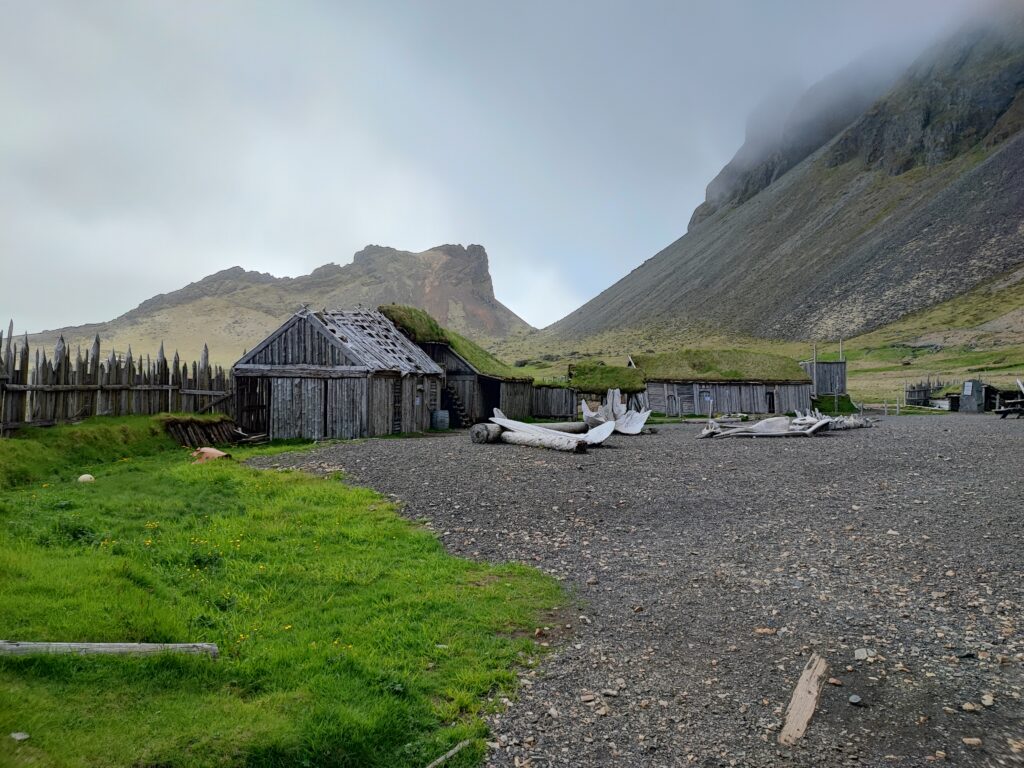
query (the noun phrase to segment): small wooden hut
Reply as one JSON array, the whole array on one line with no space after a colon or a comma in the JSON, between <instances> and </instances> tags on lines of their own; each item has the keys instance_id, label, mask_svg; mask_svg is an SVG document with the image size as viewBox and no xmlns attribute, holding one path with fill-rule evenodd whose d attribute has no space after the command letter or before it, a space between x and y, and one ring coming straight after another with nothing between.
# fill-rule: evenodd
<instances>
[{"instance_id":1,"label":"small wooden hut","mask_svg":"<svg viewBox=\"0 0 1024 768\"><path fill-rule=\"evenodd\" d=\"M383 313L364 309L314 312L302 309L240 359L232 368L236 383L236 418L241 428L248 433L266 433L271 439L286 438L326 439L331 438L353 438L428 430L431 411L439 410L445 372L418 347L409 341Z\"/></svg>"},{"instance_id":2,"label":"small wooden hut","mask_svg":"<svg viewBox=\"0 0 1024 768\"><path fill-rule=\"evenodd\" d=\"M813 358L812 360L800 362L800 366L812 381L812 393L813 397L841 395L847 394L847 374L846 361L821 361Z\"/></svg>"},{"instance_id":3,"label":"small wooden hut","mask_svg":"<svg viewBox=\"0 0 1024 768\"><path fill-rule=\"evenodd\" d=\"M651 410L673 416L690 414L709 415L716 413L782 414L811 408L812 381L796 361L777 355L736 350L680 350L675 352L632 356L628 363L642 372L646 381L647 405Z\"/></svg>"},{"instance_id":4,"label":"small wooden hut","mask_svg":"<svg viewBox=\"0 0 1024 768\"><path fill-rule=\"evenodd\" d=\"M508 418L521 419L532 416L533 392L533 378L519 375L516 371L470 340L440 325L425 311L413 307L392 304L380 306L380 311L393 321L398 328L444 370L446 382L442 407L448 410L453 424L464 427L487 420L492 416L494 407L500 408Z\"/></svg>"}]
</instances>

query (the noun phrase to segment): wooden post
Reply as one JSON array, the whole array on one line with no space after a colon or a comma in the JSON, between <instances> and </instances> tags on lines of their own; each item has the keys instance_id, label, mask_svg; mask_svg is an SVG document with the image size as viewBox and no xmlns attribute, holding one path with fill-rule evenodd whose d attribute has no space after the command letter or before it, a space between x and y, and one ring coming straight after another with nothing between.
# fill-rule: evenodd
<instances>
[{"instance_id":1,"label":"wooden post","mask_svg":"<svg viewBox=\"0 0 1024 768\"><path fill-rule=\"evenodd\" d=\"M814 398L819 395L818 387L817 364L817 347L816 342L812 342L812 387Z\"/></svg>"}]
</instances>

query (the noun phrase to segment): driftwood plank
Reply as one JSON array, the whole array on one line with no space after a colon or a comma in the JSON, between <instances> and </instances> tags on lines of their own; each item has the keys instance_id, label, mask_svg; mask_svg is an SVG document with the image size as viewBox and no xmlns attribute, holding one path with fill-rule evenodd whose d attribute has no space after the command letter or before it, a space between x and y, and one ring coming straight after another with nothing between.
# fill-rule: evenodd
<instances>
[{"instance_id":1,"label":"driftwood plank","mask_svg":"<svg viewBox=\"0 0 1024 768\"><path fill-rule=\"evenodd\" d=\"M811 656L798 681L786 712L785 722L778 739L780 744L790 746L794 744L804 735L816 708L822 687L826 678L828 667L826 660L815 652Z\"/></svg>"},{"instance_id":2,"label":"driftwood plank","mask_svg":"<svg viewBox=\"0 0 1024 768\"><path fill-rule=\"evenodd\" d=\"M0 656L46 655L63 654L90 655L97 654L132 655L152 655L164 653L182 653L196 655L207 655L214 659L218 658L219 650L216 644L208 643L74 643L0 641Z\"/></svg>"}]
</instances>

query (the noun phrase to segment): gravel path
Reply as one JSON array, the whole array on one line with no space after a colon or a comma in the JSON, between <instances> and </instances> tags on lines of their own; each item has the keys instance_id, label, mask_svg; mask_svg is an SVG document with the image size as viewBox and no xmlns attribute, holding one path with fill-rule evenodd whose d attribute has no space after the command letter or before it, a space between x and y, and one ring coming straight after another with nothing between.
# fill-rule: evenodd
<instances>
[{"instance_id":1,"label":"gravel path","mask_svg":"<svg viewBox=\"0 0 1024 768\"><path fill-rule=\"evenodd\" d=\"M815 766L1024 765L1024 556L1024 422L955 415L891 418L874 427L803 440L696 440L698 425L661 426L657 435L611 438L608 446L579 455L501 445L472 445L466 435L343 443L259 460L261 466L336 471L403 501L409 518L427 519L452 553L477 559L531 563L565 582L575 602L551 629L553 651L537 669L523 672L520 695L492 721L492 766ZM779 747L777 737L792 690L812 650L827 658L830 678L806 736L793 748Z\"/></svg>"}]
</instances>

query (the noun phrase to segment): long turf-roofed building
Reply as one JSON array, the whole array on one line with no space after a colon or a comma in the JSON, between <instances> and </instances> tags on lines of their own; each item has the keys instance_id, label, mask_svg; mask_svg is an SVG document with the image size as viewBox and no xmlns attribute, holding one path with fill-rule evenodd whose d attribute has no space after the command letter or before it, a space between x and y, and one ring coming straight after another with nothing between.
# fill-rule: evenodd
<instances>
[{"instance_id":1,"label":"long turf-roofed building","mask_svg":"<svg viewBox=\"0 0 1024 768\"><path fill-rule=\"evenodd\" d=\"M779 414L809 409L811 405L812 385L811 378L796 361L779 355L733 350L680 350L675 352L631 356L629 365L639 370L646 381L647 408L670 416L737 412L761 414Z\"/></svg>"}]
</instances>

